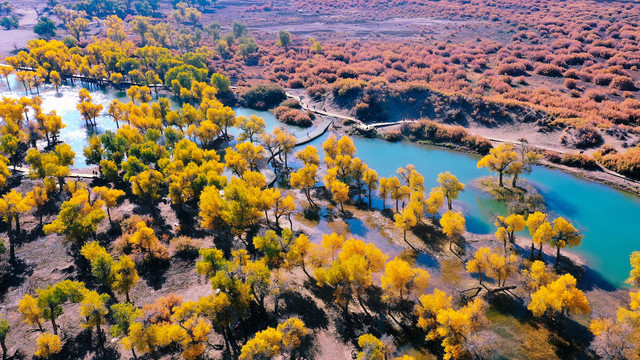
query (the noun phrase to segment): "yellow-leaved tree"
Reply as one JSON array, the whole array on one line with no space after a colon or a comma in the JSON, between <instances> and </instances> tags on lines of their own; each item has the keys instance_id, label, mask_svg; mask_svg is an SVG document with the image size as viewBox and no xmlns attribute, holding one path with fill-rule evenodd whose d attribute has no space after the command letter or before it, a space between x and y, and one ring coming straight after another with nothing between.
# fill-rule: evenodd
<instances>
[{"instance_id":1,"label":"yellow-leaved tree","mask_svg":"<svg viewBox=\"0 0 640 360\"><path fill-rule=\"evenodd\" d=\"M46 332L40 335L39 335L36 341L37 343L37 349L35 353L35 356L46 359L54 355L59 353L62 349L62 345L59 337L60 336Z\"/></svg>"},{"instance_id":2,"label":"yellow-leaved tree","mask_svg":"<svg viewBox=\"0 0 640 360\"><path fill-rule=\"evenodd\" d=\"M332 261L330 265L326 267L320 267L315 269L315 276L319 286L330 285L334 290L334 295L338 303L343 306L345 315L348 316L348 307L352 299L357 299L365 312L367 312L362 297L366 289L372 285L372 273L382 270L387 257L382 251L373 244L364 242L360 240L349 239L340 245L342 248L338 255L338 259ZM326 249L331 247L328 243Z\"/></svg>"},{"instance_id":3,"label":"yellow-leaved tree","mask_svg":"<svg viewBox=\"0 0 640 360\"><path fill-rule=\"evenodd\" d=\"M518 159L518 155L512 144L505 143L491 149L489 153L482 158L477 164L477 168L487 168L492 172L498 173L499 179L499 186L503 188L503 176L507 170L508 167Z\"/></svg>"},{"instance_id":4,"label":"yellow-leaved tree","mask_svg":"<svg viewBox=\"0 0 640 360\"><path fill-rule=\"evenodd\" d=\"M382 300L388 304L393 306L401 302L410 297L416 297L424 292L429 285L430 276L427 271L419 268L412 268L409 263L399 258L396 258L386 263L384 270L384 274L381 278L381 284L383 292Z\"/></svg>"},{"instance_id":5,"label":"yellow-leaved tree","mask_svg":"<svg viewBox=\"0 0 640 360\"><path fill-rule=\"evenodd\" d=\"M119 198L125 195L124 191L117 189L110 189L103 186L93 187L93 192L102 200L107 210L107 214L108 218L110 224L112 224L112 220L110 214L110 210L116 206Z\"/></svg>"},{"instance_id":6,"label":"yellow-leaved tree","mask_svg":"<svg viewBox=\"0 0 640 360\"><path fill-rule=\"evenodd\" d=\"M553 230L554 236L550 240L550 244L555 247L556 247L557 251L555 264L556 268L558 267L560 255L560 248L579 246L582 240L582 236L576 228L569 222L562 217L558 217L553 222Z\"/></svg>"},{"instance_id":7,"label":"yellow-leaved tree","mask_svg":"<svg viewBox=\"0 0 640 360\"><path fill-rule=\"evenodd\" d=\"M443 359L459 359L469 355L465 345L465 339L469 336L479 331L487 325L488 321L484 314L484 303L481 299L477 297L458 310L453 308L452 297L438 289L434 289L433 294L425 294L420 297L419 302L416 306L416 314L418 317L418 326L427 332L426 339L431 340L442 339L442 344L445 354Z\"/></svg>"},{"instance_id":8,"label":"yellow-leaved tree","mask_svg":"<svg viewBox=\"0 0 640 360\"><path fill-rule=\"evenodd\" d=\"M279 324L275 329L270 327L257 333L253 339L251 339L242 347L239 359L243 360L266 359L274 358L281 355L288 354L289 358L294 359L297 351L308 332L304 322L298 318L292 317Z\"/></svg>"},{"instance_id":9,"label":"yellow-leaved tree","mask_svg":"<svg viewBox=\"0 0 640 360\"><path fill-rule=\"evenodd\" d=\"M480 247L475 253L473 259L467 262L466 266L467 272L479 274L479 281L482 286L483 275L495 280L498 287L505 286L506 280L518 272L520 258L514 254L506 255L499 254L486 247Z\"/></svg>"},{"instance_id":10,"label":"yellow-leaved tree","mask_svg":"<svg viewBox=\"0 0 640 360\"><path fill-rule=\"evenodd\" d=\"M576 280L571 274L565 274L547 285L541 287L531 295L531 301L527 308L532 311L534 316L539 317L545 314L554 315L558 314L565 315L572 313L581 313L586 314L591 311L588 301L583 292L576 287Z\"/></svg>"},{"instance_id":11,"label":"yellow-leaved tree","mask_svg":"<svg viewBox=\"0 0 640 360\"><path fill-rule=\"evenodd\" d=\"M447 172L438 174L438 183L439 183L445 198L447 199L447 203L449 211L453 210L452 209L452 201L457 198L460 192L464 190L465 185L458 180L456 176L447 171Z\"/></svg>"},{"instance_id":12,"label":"yellow-leaved tree","mask_svg":"<svg viewBox=\"0 0 640 360\"><path fill-rule=\"evenodd\" d=\"M9 237L10 257L11 262L15 262L15 246L14 248L15 237L19 235L21 230L20 227L20 216L30 211L35 204L32 197L23 195L23 194L12 189L11 191L3 195L0 199L0 215L9 225L9 232L11 236ZM15 234L11 229L11 224L15 219Z\"/></svg>"},{"instance_id":13,"label":"yellow-leaved tree","mask_svg":"<svg viewBox=\"0 0 640 360\"><path fill-rule=\"evenodd\" d=\"M512 214L506 217L499 215L496 220L495 224L498 228L496 233L496 237L503 242L504 250L506 255L507 247L507 239L511 244L515 244L515 233L524 230L525 226L525 220L523 216L518 214Z\"/></svg>"},{"instance_id":14,"label":"yellow-leaved tree","mask_svg":"<svg viewBox=\"0 0 640 360\"><path fill-rule=\"evenodd\" d=\"M89 202L89 192L84 187L79 187L73 194L71 198L63 203L57 218L51 223L44 226L43 230L46 234L55 233L64 236L67 241L80 247L88 237L96 233L98 224L105 218L105 213L102 209L102 201L98 199L93 202Z\"/></svg>"},{"instance_id":15,"label":"yellow-leaved tree","mask_svg":"<svg viewBox=\"0 0 640 360\"><path fill-rule=\"evenodd\" d=\"M402 212L394 215L394 223L395 227L403 231L403 237L404 241L408 243L406 236L407 231L411 230L413 227L417 225L416 211L415 211L413 206L410 205L405 208Z\"/></svg>"},{"instance_id":16,"label":"yellow-leaved tree","mask_svg":"<svg viewBox=\"0 0 640 360\"><path fill-rule=\"evenodd\" d=\"M371 334L362 334L358 339L358 344L362 350L362 351L358 353L357 358L360 360L384 360L386 357L386 348L383 342Z\"/></svg>"},{"instance_id":17,"label":"yellow-leaved tree","mask_svg":"<svg viewBox=\"0 0 640 360\"><path fill-rule=\"evenodd\" d=\"M440 220L440 225L442 226L442 230L449 240L449 249L453 252L452 245L453 243L459 240L466 229L465 220L464 216L459 212L454 212L450 210L445 213Z\"/></svg>"}]
</instances>

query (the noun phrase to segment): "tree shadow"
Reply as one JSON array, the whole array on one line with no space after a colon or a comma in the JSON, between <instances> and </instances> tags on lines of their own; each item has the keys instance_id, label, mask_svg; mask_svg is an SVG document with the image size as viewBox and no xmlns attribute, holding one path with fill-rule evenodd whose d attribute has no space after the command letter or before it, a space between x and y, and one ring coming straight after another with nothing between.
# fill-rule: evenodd
<instances>
[{"instance_id":1,"label":"tree shadow","mask_svg":"<svg viewBox=\"0 0 640 360\"><path fill-rule=\"evenodd\" d=\"M16 288L22 285L33 273L36 266L35 264L29 264L17 256L13 265L8 258L8 254L3 254L0 266L0 300L4 300L4 297L11 288Z\"/></svg>"},{"instance_id":2,"label":"tree shadow","mask_svg":"<svg viewBox=\"0 0 640 360\"><path fill-rule=\"evenodd\" d=\"M305 207L302 213L304 218L307 220L315 222L319 222L320 220L320 214L321 208L317 206L308 206L306 207Z\"/></svg>"},{"instance_id":3,"label":"tree shadow","mask_svg":"<svg viewBox=\"0 0 640 360\"><path fill-rule=\"evenodd\" d=\"M155 290L160 290L164 284L166 280L166 273L171 265L169 259L146 259L140 267L140 272L141 276L145 279L146 284Z\"/></svg>"},{"instance_id":4,"label":"tree shadow","mask_svg":"<svg viewBox=\"0 0 640 360\"><path fill-rule=\"evenodd\" d=\"M592 334L588 328L568 317L564 317L552 322L548 325L549 330L554 330L549 338L549 344L555 346L555 351L559 358L564 359L581 359L590 358L589 350L589 345L593 338Z\"/></svg>"},{"instance_id":5,"label":"tree shadow","mask_svg":"<svg viewBox=\"0 0 640 360\"><path fill-rule=\"evenodd\" d=\"M305 324L309 329L327 329L329 324L327 314L316 305L315 301L310 297L297 292L286 292L281 297L284 303L279 315L284 315L287 317L294 315L298 316Z\"/></svg>"},{"instance_id":6,"label":"tree shadow","mask_svg":"<svg viewBox=\"0 0 640 360\"><path fill-rule=\"evenodd\" d=\"M88 358L106 360L116 360L121 358L116 346L103 340L103 345L93 343L98 341L96 337L93 336L92 329L87 328L83 330L76 335L68 339L63 339L62 351L51 358L56 360L73 359L81 359Z\"/></svg>"},{"instance_id":7,"label":"tree shadow","mask_svg":"<svg viewBox=\"0 0 640 360\"><path fill-rule=\"evenodd\" d=\"M182 205L171 204L171 208L175 213L177 218L180 225L180 234L194 238L202 238L207 236L208 232L199 227L197 219L198 217L198 213L196 208L192 206L184 204Z\"/></svg>"},{"instance_id":8,"label":"tree shadow","mask_svg":"<svg viewBox=\"0 0 640 360\"><path fill-rule=\"evenodd\" d=\"M330 286L318 286L313 280L307 279L304 282L304 287L310 291L314 296L324 302L326 306L335 310L342 311L341 307L336 303L334 295L333 290Z\"/></svg>"},{"instance_id":9,"label":"tree shadow","mask_svg":"<svg viewBox=\"0 0 640 360\"><path fill-rule=\"evenodd\" d=\"M580 289L588 291L599 289L609 292L614 292L618 290L616 286L606 279L599 273L588 266L577 264L570 258L563 256L561 252L557 273L562 274L569 273L576 279ZM520 254L524 258L530 259L531 251L530 245L523 247L517 244L512 244L513 249ZM548 264L555 264L555 257L548 253L543 253L542 258L538 257L538 250L534 248L534 260L540 260Z\"/></svg>"},{"instance_id":10,"label":"tree shadow","mask_svg":"<svg viewBox=\"0 0 640 360\"><path fill-rule=\"evenodd\" d=\"M411 231L431 252L440 252L444 249L447 242L447 238L438 227L431 225L423 223L418 223Z\"/></svg>"}]
</instances>

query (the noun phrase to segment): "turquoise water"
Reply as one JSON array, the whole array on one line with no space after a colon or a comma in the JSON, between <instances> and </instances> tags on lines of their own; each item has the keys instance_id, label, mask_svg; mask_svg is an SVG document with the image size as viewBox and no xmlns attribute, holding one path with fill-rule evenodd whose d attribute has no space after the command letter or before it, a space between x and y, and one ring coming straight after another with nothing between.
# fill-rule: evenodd
<instances>
[{"instance_id":1,"label":"turquoise water","mask_svg":"<svg viewBox=\"0 0 640 360\"><path fill-rule=\"evenodd\" d=\"M263 111L246 108L234 108L236 116L248 116L255 115L260 117L265 120L265 132L271 132L276 127L280 127L286 129L297 137L305 136L307 132L312 132L314 128L304 128L285 124L277 120L275 116L271 112L267 111ZM233 131L230 130L231 133L235 134L239 133L237 129L233 129Z\"/></svg>"},{"instance_id":2,"label":"turquoise water","mask_svg":"<svg viewBox=\"0 0 640 360\"><path fill-rule=\"evenodd\" d=\"M536 166L526 178L546 199L549 211L558 216L562 216L572 220L585 234L581 245L570 250L586 257L589 266L605 280L599 285L609 289L610 285L621 286L630 273L629 256L631 252L640 250L640 238L635 227L640 219L640 198L596 183L587 181L557 170ZM449 170L461 181L468 184L479 177L491 175L486 169L478 169L476 165L478 157L452 151L405 142L391 143L378 139L353 138L358 156L371 167L377 170L380 176L395 175L398 168L412 163L424 177L427 188L437 186L437 174ZM461 210L465 215L468 230L475 233L486 234L495 232L492 214L504 214L506 208L475 188L468 186L455 203L455 207ZM311 143L319 147L328 134ZM380 199L375 201L376 208L382 206ZM387 207L394 205L387 201Z\"/></svg>"},{"instance_id":3,"label":"turquoise water","mask_svg":"<svg viewBox=\"0 0 640 360\"><path fill-rule=\"evenodd\" d=\"M545 198L550 212L570 219L585 232L582 245L571 250L584 256L592 268L608 283L621 287L630 270L629 256L632 251L640 250L640 237L636 232L635 226L640 218L640 198L599 184L583 180L563 172L536 166L532 173L526 177L530 184L536 187ZM398 167L413 164L425 177L426 186L430 188L437 185L436 177L440 172L449 171L456 175L463 183L470 184L474 179L490 174L486 169L476 169L477 157L457 152L409 143L391 143L377 139L354 138L359 157L382 176L394 175ZM57 96L51 87L41 92L44 111L57 110L67 127L61 131L61 139L71 145L76 154L75 168L84 167L82 149L86 144L88 135L83 122L75 108L77 100L77 87L63 86ZM469 185L455 203L456 208L465 214L468 230L475 233L485 234L494 233L493 214L504 214L505 207ZM298 136L312 130L282 125L268 112L237 108L236 115L257 115L265 118L266 130L270 131L276 126L283 126ZM127 100L126 94L120 91L90 88L94 101L103 104L106 108L112 99ZM25 96L21 86L13 81L12 86L13 91L8 91L3 80L0 84L0 95L14 97ZM115 125L107 114L98 118L98 131L115 130ZM328 135L324 135L310 144L321 149L321 144ZM381 201L375 198L374 206L382 208ZM388 200L387 206L393 206ZM364 238L371 234L362 234Z\"/></svg>"}]
</instances>

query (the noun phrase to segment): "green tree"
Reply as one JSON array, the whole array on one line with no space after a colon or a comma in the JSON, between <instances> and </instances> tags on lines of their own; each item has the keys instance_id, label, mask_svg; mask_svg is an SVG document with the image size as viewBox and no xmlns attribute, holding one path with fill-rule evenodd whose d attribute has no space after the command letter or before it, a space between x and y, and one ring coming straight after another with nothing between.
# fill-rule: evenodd
<instances>
[{"instance_id":1,"label":"green tree","mask_svg":"<svg viewBox=\"0 0 640 360\"><path fill-rule=\"evenodd\" d=\"M65 280L52 286L50 285L46 288L37 290L38 295L37 302L38 307L42 309L44 318L51 321L54 332L54 334L57 334L58 327L55 321L63 312L62 305L68 301L71 301L75 303L82 301L86 289L83 283L77 281Z\"/></svg>"},{"instance_id":2,"label":"green tree","mask_svg":"<svg viewBox=\"0 0 640 360\"><path fill-rule=\"evenodd\" d=\"M288 31L284 30L280 30L278 34L278 38L277 45L281 46L287 49L291 43L291 35Z\"/></svg>"},{"instance_id":3,"label":"green tree","mask_svg":"<svg viewBox=\"0 0 640 360\"><path fill-rule=\"evenodd\" d=\"M34 27L34 32L41 37L48 39L55 37L57 25L52 20L47 17L41 17L38 23Z\"/></svg>"},{"instance_id":4,"label":"green tree","mask_svg":"<svg viewBox=\"0 0 640 360\"><path fill-rule=\"evenodd\" d=\"M19 25L18 19L14 16L8 17L10 16L4 16L0 21L0 26L4 27L7 30L13 29L17 29Z\"/></svg>"}]
</instances>

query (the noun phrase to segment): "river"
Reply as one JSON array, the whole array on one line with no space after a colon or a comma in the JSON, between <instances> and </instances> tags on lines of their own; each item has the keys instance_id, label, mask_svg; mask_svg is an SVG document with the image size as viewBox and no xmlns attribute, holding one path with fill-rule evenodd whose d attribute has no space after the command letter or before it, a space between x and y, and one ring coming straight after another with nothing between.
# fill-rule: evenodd
<instances>
[{"instance_id":1,"label":"river","mask_svg":"<svg viewBox=\"0 0 640 360\"><path fill-rule=\"evenodd\" d=\"M640 218L640 198L600 184L584 180L561 171L536 166L526 178L545 198L549 209L553 214L571 219L585 234L581 246L569 250L586 257L589 266L611 285L623 286L630 269L629 256L632 251L640 250L640 237L635 228ZM436 178L439 173L449 171L454 174L463 182L469 184L476 178L489 175L487 169L476 169L478 157L453 151L404 142L392 143L377 139L354 138L358 156L371 167L377 170L380 176L394 175L398 167L412 164L425 176L427 188L437 185ZM76 153L76 169L85 165L82 149L88 140L84 124L75 108L78 88L62 87L58 96L51 88L42 93L44 111L57 110L67 127L61 132L61 140L70 144ZM456 206L463 210L469 231L480 234L486 234L495 232L492 214L504 214L505 207L473 187L468 186L456 202ZM94 101L103 104L106 108L112 99L117 98L122 101L128 101L123 91L96 89L91 89ZM239 115L257 114L265 119L267 132L277 126L282 126L271 113L239 108L235 111ZM15 97L24 96L20 85L14 81L12 85L13 91L9 91L2 81L0 95ZM116 129L108 115L102 115L98 122L98 132ZM297 135L303 135L308 129L284 126ZM311 143L321 149L321 144L329 134L325 134ZM380 200L376 200L376 206L381 207Z\"/></svg>"}]
</instances>

